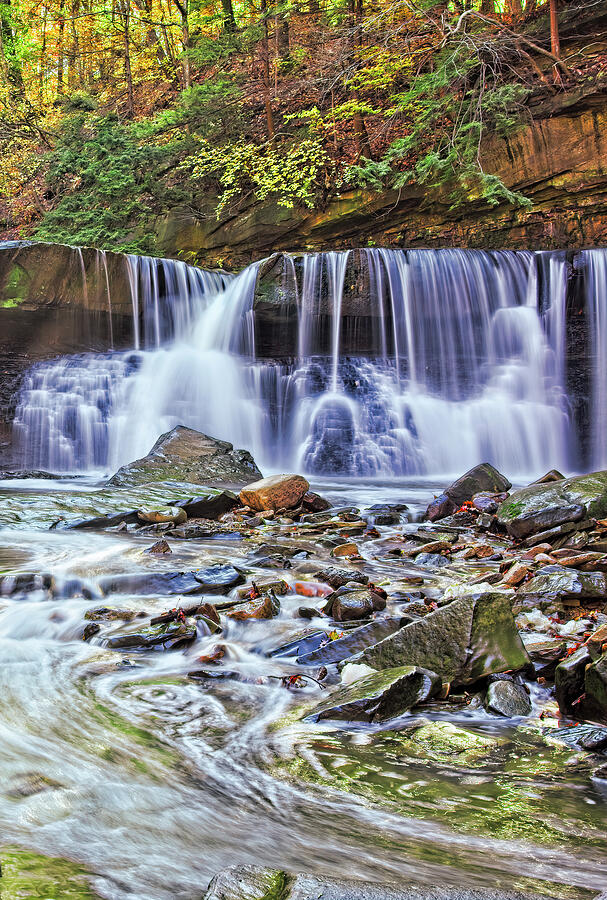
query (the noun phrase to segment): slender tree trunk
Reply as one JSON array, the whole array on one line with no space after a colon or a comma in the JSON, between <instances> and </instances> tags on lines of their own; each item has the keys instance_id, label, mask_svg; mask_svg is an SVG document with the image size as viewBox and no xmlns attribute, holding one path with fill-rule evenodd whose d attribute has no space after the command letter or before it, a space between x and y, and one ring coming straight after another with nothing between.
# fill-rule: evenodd
<instances>
[{"instance_id":1,"label":"slender tree trunk","mask_svg":"<svg viewBox=\"0 0 607 900\"><path fill-rule=\"evenodd\" d=\"M42 33L42 43L39 64L39 100L42 104L44 91L44 80L46 69L47 37L47 19L48 11L45 6L43 14Z\"/></svg>"},{"instance_id":2,"label":"slender tree trunk","mask_svg":"<svg viewBox=\"0 0 607 900\"><path fill-rule=\"evenodd\" d=\"M58 23L57 58L57 74L56 93L60 97L63 92L64 70L64 42L65 20L64 12L65 0L60 0L59 6Z\"/></svg>"},{"instance_id":3,"label":"slender tree trunk","mask_svg":"<svg viewBox=\"0 0 607 900\"><path fill-rule=\"evenodd\" d=\"M0 30L2 42L2 50L8 86L9 95L14 99L22 98L25 94L25 88L21 66L17 53L17 49L12 10L10 0L5 0L0 6Z\"/></svg>"},{"instance_id":4,"label":"slender tree trunk","mask_svg":"<svg viewBox=\"0 0 607 900\"><path fill-rule=\"evenodd\" d=\"M276 39L277 52L280 60L287 60L290 55L289 23L287 15L285 11L278 11L275 17Z\"/></svg>"},{"instance_id":5,"label":"slender tree trunk","mask_svg":"<svg viewBox=\"0 0 607 900\"><path fill-rule=\"evenodd\" d=\"M123 29L124 51L124 61L125 79L127 87L127 116L132 119L134 115L134 98L131 59L130 24L130 0L124 0L120 7Z\"/></svg>"},{"instance_id":6,"label":"slender tree trunk","mask_svg":"<svg viewBox=\"0 0 607 900\"><path fill-rule=\"evenodd\" d=\"M190 66L189 51L191 47L191 42L188 17L189 11L189 0L173 0L174 4L179 12L181 19L181 26L183 53L182 60L182 79L184 88L189 88L191 83Z\"/></svg>"},{"instance_id":7,"label":"slender tree trunk","mask_svg":"<svg viewBox=\"0 0 607 900\"><path fill-rule=\"evenodd\" d=\"M355 61L356 69L360 64L360 53L362 46L363 0L349 0L349 14L350 40L352 57ZM358 157L365 157L370 160L373 158L363 114L358 109L353 116L353 122L357 140ZM358 92L354 90L351 95L358 100Z\"/></svg>"},{"instance_id":8,"label":"slender tree trunk","mask_svg":"<svg viewBox=\"0 0 607 900\"><path fill-rule=\"evenodd\" d=\"M261 0L261 12L263 20L262 51L262 64L264 100L266 115L267 130L269 139L273 140L275 132L270 92L269 42L268 29L267 0Z\"/></svg>"},{"instance_id":9,"label":"slender tree trunk","mask_svg":"<svg viewBox=\"0 0 607 900\"><path fill-rule=\"evenodd\" d=\"M232 0L221 0L223 28L224 33L232 35L236 33L237 29L233 7Z\"/></svg>"},{"instance_id":10,"label":"slender tree trunk","mask_svg":"<svg viewBox=\"0 0 607 900\"><path fill-rule=\"evenodd\" d=\"M551 46L551 52L557 59L561 59L560 38L559 34L558 17L557 0L550 0L549 4L550 24Z\"/></svg>"}]
</instances>

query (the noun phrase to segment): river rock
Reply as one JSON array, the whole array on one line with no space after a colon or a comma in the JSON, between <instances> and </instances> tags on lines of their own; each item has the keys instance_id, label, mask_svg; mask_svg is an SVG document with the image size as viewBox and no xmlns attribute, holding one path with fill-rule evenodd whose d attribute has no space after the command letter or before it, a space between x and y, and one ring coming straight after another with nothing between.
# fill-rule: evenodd
<instances>
[{"instance_id":1,"label":"river rock","mask_svg":"<svg viewBox=\"0 0 607 900\"><path fill-rule=\"evenodd\" d=\"M138 520L145 523L156 524L171 523L177 525L183 524L187 519L187 514L184 509L177 507L166 507L158 509L142 509L138 510Z\"/></svg>"},{"instance_id":2,"label":"river rock","mask_svg":"<svg viewBox=\"0 0 607 900\"><path fill-rule=\"evenodd\" d=\"M440 691L442 684L441 678L432 671L414 666L406 666L387 670L364 677L352 685L338 689L326 700L313 709L306 717L316 721L328 719L358 722L384 722L403 714L413 707L433 697Z\"/></svg>"},{"instance_id":3,"label":"river rock","mask_svg":"<svg viewBox=\"0 0 607 900\"><path fill-rule=\"evenodd\" d=\"M584 684L586 667L590 664L591 658L587 648L583 646L567 658L558 664L555 671L555 692L560 711L567 716L572 712L574 703L579 700L584 692Z\"/></svg>"},{"instance_id":4,"label":"river rock","mask_svg":"<svg viewBox=\"0 0 607 900\"><path fill-rule=\"evenodd\" d=\"M383 669L409 665L426 667L439 673L444 681L459 685L469 684L486 675L525 668L530 661L515 624L508 596L498 593L480 593L458 598L415 622L410 623L372 647L353 657L351 661L362 662L376 669Z\"/></svg>"},{"instance_id":5,"label":"river rock","mask_svg":"<svg viewBox=\"0 0 607 900\"><path fill-rule=\"evenodd\" d=\"M510 718L524 716L528 716L531 712L532 707L528 694L522 686L508 680L498 680L490 684L487 693L485 708L490 712Z\"/></svg>"},{"instance_id":6,"label":"river rock","mask_svg":"<svg viewBox=\"0 0 607 900\"><path fill-rule=\"evenodd\" d=\"M576 570L558 565L547 565L537 571L534 577L520 587L518 592L519 598L534 594L543 599L550 598L565 601L572 599L578 600L600 598L607 596L607 576L600 572L580 572Z\"/></svg>"},{"instance_id":7,"label":"river rock","mask_svg":"<svg viewBox=\"0 0 607 900\"><path fill-rule=\"evenodd\" d=\"M300 645L297 661L298 665L326 665L339 662L372 645L398 630L400 623L400 619L388 617L376 620L353 630L343 636L335 640L324 641L323 645L309 652L303 652Z\"/></svg>"},{"instance_id":8,"label":"river rock","mask_svg":"<svg viewBox=\"0 0 607 900\"><path fill-rule=\"evenodd\" d=\"M483 463L472 468L448 487L441 495L431 502L426 511L426 517L430 522L449 516L460 508L464 502L469 501L477 494L487 492L498 494L509 490L512 484L489 463Z\"/></svg>"},{"instance_id":9,"label":"river rock","mask_svg":"<svg viewBox=\"0 0 607 900\"><path fill-rule=\"evenodd\" d=\"M437 553L423 552L416 555L414 559L415 563L421 567L433 569L434 568L441 568L450 564L450 560L444 556Z\"/></svg>"},{"instance_id":10,"label":"river rock","mask_svg":"<svg viewBox=\"0 0 607 900\"><path fill-rule=\"evenodd\" d=\"M407 504L375 504L366 511L364 517L368 523L378 526L387 526L400 524L401 519L401 514L408 510Z\"/></svg>"},{"instance_id":11,"label":"river rock","mask_svg":"<svg viewBox=\"0 0 607 900\"><path fill-rule=\"evenodd\" d=\"M228 490L223 490L216 492L211 492L192 498L191 500L179 502L177 505L184 510L188 518L201 518L211 520L217 520L223 515L240 506L240 502L238 496L234 493Z\"/></svg>"},{"instance_id":12,"label":"river rock","mask_svg":"<svg viewBox=\"0 0 607 900\"><path fill-rule=\"evenodd\" d=\"M283 475L270 476L255 482L249 485L240 492L240 499L243 504L257 511L287 509L293 509L299 506L309 489L309 484L306 479L299 475Z\"/></svg>"},{"instance_id":13,"label":"river rock","mask_svg":"<svg viewBox=\"0 0 607 900\"><path fill-rule=\"evenodd\" d=\"M166 625L152 626L140 629L136 632L126 633L113 636L106 639L105 646L110 649L140 649L161 648L167 650L174 649L194 641L196 637L196 627L182 622L175 622Z\"/></svg>"},{"instance_id":14,"label":"river rock","mask_svg":"<svg viewBox=\"0 0 607 900\"><path fill-rule=\"evenodd\" d=\"M110 621L114 620L131 621L136 615L135 611L127 609L112 607L96 607L86 611L84 618L91 621L99 621L103 620Z\"/></svg>"},{"instance_id":15,"label":"river rock","mask_svg":"<svg viewBox=\"0 0 607 900\"><path fill-rule=\"evenodd\" d=\"M586 516L600 518L607 515L607 471L599 471L587 475L570 477L556 482L532 485L512 493L507 501L500 507L498 521L512 536L520 539L546 530L561 523L578 521Z\"/></svg>"},{"instance_id":16,"label":"river rock","mask_svg":"<svg viewBox=\"0 0 607 900\"><path fill-rule=\"evenodd\" d=\"M66 529L83 529L98 530L123 525L134 524L139 523L139 510L129 510L110 515L97 516L89 519L79 520L66 524Z\"/></svg>"},{"instance_id":17,"label":"river rock","mask_svg":"<svg viewBox=\"0 0 607 900\"><path fill-rule=\"evenodd\" d=\"M356 582L364 585L368 583L369 578L363 573L353 569L345 569L331 566L315 572L313 577L319 581L329 585L334 589L338 589L350 582Z\"/></svg>"},{"instance_id":18,"label":"river rock","mask_svg":"<svg viewBox=\"0 0 607 900\"><path fill-rule=\"evenodd\" d=\"M219 564L189 572L144 572L103 577L99 581L99 587L105 595L114 593L139 595L150 594L227 594L232 588L244 583L244 576L232 566Z\"/></svg>"},{"instance_id":19,"label":"river rock","mask_svg":"<svg viewBox=\"0 0 607 900\"><path fill-rule=\"evenodd\" d=\"M607 721L607 654L603 654L599 659L593 662L586 668L584 681L585 691L585 698L584 707L589 711L590 715L603 721Z\"/></svg>"},{"instance_id":20,"label":"river rock","mask_svg":"<svg viewBox=\"0 0 607 900\"><path fill-rule=\"evenodd\" d=\"M380 611L386 608L386 600L380 594L368 589L352 590L346 585L329 595L322 611L331 616L337 621L343 622L366 618L370 616L376 611Z\"/></svg>"},{"instance_id":21,"label":"river rock","mask_svg":"<svg viewBox=\"0 0 607 900\"><path fill-rule=\"evenodd\" d=\"M277 615L280 611L280 604L274 596L266 595L236 606L227 612L227 617L234 620L241 621L252 619L270 619Z\"/></svg>"},{"instance_id":22,"label":"river rock","mask_svg":"<svg viewBox=\"0 0 607 900\"><path fill-rule=\"evenodd\" d=\"M250 454L243 450L235 450L231 443L217 440L202 433L180 425L161 435L147 455L120 468L107 484L122 487L161 481L174 481L205 485L226 484L246 484L259 478L261 474Z\"/></svg>"},{"instance_id":23,"label":"river rock","mask_svg":"<svg viewBox=\"0 0 607 900\"><path fill-rule=\"evenodd\" d=\"M332 508L332 504L327 500L318 494L313 492L308 491L304 496L302 500L302 504L306 512L314 514L324 512L329 510Z\"/></svg>"}]
</instances>

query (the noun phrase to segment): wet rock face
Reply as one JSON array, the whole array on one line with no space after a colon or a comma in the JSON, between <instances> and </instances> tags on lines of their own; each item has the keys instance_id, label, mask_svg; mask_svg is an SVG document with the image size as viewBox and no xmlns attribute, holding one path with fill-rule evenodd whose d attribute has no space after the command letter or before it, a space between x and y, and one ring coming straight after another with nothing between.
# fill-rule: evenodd
<instances>
[{"instance_id":1,"label":"wet rock face","mask_svg":"<svg viewBox=\"0 0 607 900\"><path fill-rule=\"evenodd\" d=\"M314 721L327 720L342 720L356 722L384 722L403 714L414 706L424 702L434 696L440 691L442 684L441 677L422 667L406 666L383 671L366 677L350 686L338 689L328 699L317 706L308 716Z\"/></svg>"},{"instance_id":2,"label":"wet rock face","mask_svg":"<svg viewBox=\"0 0 607 900\"><path fill-rule=\"evenodd\" d=\"M409 624L352 659L378 669L409 665L422 665L439 673L444 681L463 685L471 683L486 675L523 668L530 662L513 619L509 598L502 594L494 593L462 597L431 613L419 621Z\"/></svg>"},{"instance_id":3,"label":"wet rock face","mask_svg":"<svg viewBox=\"0 0 607 900\"><path fill-rule=\"evenodd\" d=\"M179 426L160 436L147 456L121 467L109 481L109 485L121 487L138 485L158 481L177 481L208 485L249 483L262 475L250 454L243 450L235 450L230 442L220 441L184 426Z\"/></svg>"},{"instance_id":4,"label":"wet rock face","mask_svg":"<svg viewBox=\"0 0 607 900\"><path fill-rule=\"evenodd\" d=\"M498 494L509 490L511 483L489 463L483 463L471 469L445 489L444 493L431 502L426 511L426 518L430 521L435 521L450 515L460 508L464 502L472 500L476 494Z\"/></svg>"}]
</instances>

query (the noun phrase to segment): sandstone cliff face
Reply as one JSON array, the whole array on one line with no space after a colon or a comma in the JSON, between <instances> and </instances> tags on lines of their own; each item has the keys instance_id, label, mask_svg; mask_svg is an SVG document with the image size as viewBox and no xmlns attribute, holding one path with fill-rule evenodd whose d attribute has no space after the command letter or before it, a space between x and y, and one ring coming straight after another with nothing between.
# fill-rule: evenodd
<instances>
[{"instance_id":1,"label":"sandstone cliff face","mask_svg":"<svg viewBox=\"0 0 607 900\"><path fill-rule=\"evenodd\" d=\"M506 140L496 136L483 147L482 162L485 171L498 175L511 190L523 193L534 205L528 210L506 205L491 207L484 202L472 202L453 211L445 199L425 196L420 189L412 187L397 193L350 192L331 202L324 211L288 210L269 204L255 204L244 209L237 215L217 222L212 215L196 217L188 210L175 210L169 218L158 223L159 253L169 256L179 255L199 264L243 265L277 250L298 251L332 249L360 246L513 248L544 249L600 246L607 243L607 84L593 84L574 93L561 94L529 111L527 123Z\"/></svg>"}]
</instances>

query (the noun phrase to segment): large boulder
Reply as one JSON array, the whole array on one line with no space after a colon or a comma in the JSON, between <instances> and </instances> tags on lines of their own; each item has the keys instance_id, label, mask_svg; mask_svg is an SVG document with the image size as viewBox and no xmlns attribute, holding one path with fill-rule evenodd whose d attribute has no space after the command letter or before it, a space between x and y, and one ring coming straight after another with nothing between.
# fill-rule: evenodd
<instances>
[{"instance_id":1,"label":"large boulder","mask_svg":"<svg viewBox=\"0 0 607 900\"><path fill-rule=\"evenodd\" d=\"M326 720L341 720L361 722L384 722L404 714L413 707L430 699L441 690L442 680L437 674L426 669L413 666L404 666L368 675L352 685L340 688L327 699L314 708L306 717L315 721Z\"/></svg>"},{"instance_id":2,"label":"large boulder","mask_svg":"<svg viewBox=\"0 0 607 900\"><path fill-rule=\"evenodd\" d=\"M235 450L231 443L218 440L184 426L178 426L160 436L147 456L132 462L119 469L109 481L109 485L124 487L159 481L175 481L206 485L223 484L247 484L259 478L261 473L250 454L244 450Z\"/></svg>"},{"instance_id":3,"label":"large boulder","mask_svg":"<svg viewBox=\"0 0 607 900\"><path fill-rule=\"evenodd\" d=\"M240 492L240 499L243 504L257 511L287 509L293 509L299 506L309 489L309 482L300 475L288 474L282 474L264 478L249 485Z\"/></svg>"},{"instance_id":4,"label":"large boulder","mask_svg":"<svg viewBox=\"0 0 607 900\"><path fill-rule=\"evenodd\" d=\"M372 647L353 657L351 661L361 662L375 669L384 669L402 666L420 666L439 673L444 681L460 685L470 684L484 676L524 668L530 661L515 624L508 596L498 593L482 593L458 598L421 619L405 626Z\"/></svg>"},{"instance_id":5,"label":"large boulder","mask_svg":"<svg viewBox=\"0 0 607 900\"><path fill-rule=\"evenodd\" d=\"M506 528L512 537L522 539L568 522L576 522L587 516L600 518L607 515L607 471L598 471L587 475L570 477L553 483L534 484L512 493L506 502L501 505L498 516L499 523Z\"/></svg>"},{"instance_id":6,"label":"large boulder","mask_svg":"<svg viewBox=\"0 0 607 900\"><path fill-rule=\"evenodd\" d=\"M603 654L599 659L589 665L585 671L585 704L591 716L607 722L607 654Z\"/></svg>"},{"instance_id":7,"label":"large boulder","mask_svg":"<svg viewBox=\"0 0 607 900\"><path fill-rule=\"evenodd\" d=\"M510 490L511 484L507 478L487 462L474 467L454 482L438 497L427 507L426 518L433 521L443 518L453 513L463 505L466 501L470 501L477 493L500 493Z\"/></svg>"}]
</instances>

